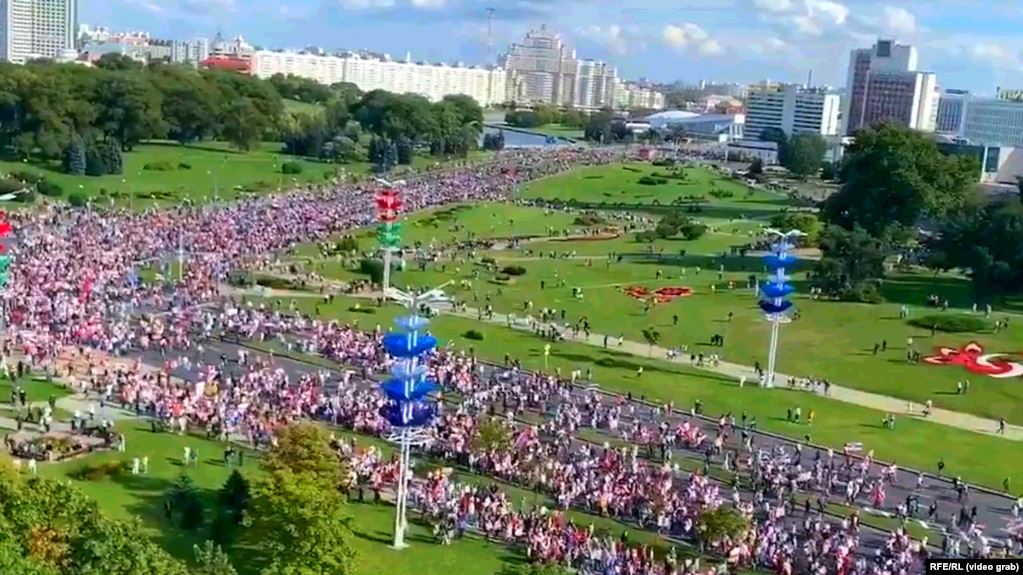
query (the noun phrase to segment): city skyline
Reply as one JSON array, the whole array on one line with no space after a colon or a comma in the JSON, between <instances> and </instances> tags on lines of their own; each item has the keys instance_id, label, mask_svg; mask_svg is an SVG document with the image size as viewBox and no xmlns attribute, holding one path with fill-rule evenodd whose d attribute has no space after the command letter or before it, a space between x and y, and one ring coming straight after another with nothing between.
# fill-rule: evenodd
<instances>
[{"instance_id":1,"label":"city skyline","mask_svg":"<svg viewBox=\"0 0 1023 575\"><path fill-rule=\"evenodd\" d=\"M124 29L145 28L158 37L212 36L219 30L230 36L241 34L260 46L297 49L312 44L330 48L362 48L399 54L411 52L415 59L486 64L531 28L544 24L558 31L584 57L604 60L618 67L621 77L693 82L700 80L751 82L764 78L802 83L811 69L816 82L842 87L845 82L844 65L851 49L870 45L881 36L919 47L921 68L937 73L941 88L962 88L993 95L996 86L1020 84L1022 40L1012 35L1023 22L1023 9L1009 2L992 2L979 12L963 0L941 0L927 3L863 0L688 0L681 12L662 0L623 0L613 3L597 0L546 2L528 0L494 3L480 0L253 0L111 0L107 2L82 1L80 21ZM493 53L487 47L486 8L494 4Z\"/></svg>"}]
</instances>

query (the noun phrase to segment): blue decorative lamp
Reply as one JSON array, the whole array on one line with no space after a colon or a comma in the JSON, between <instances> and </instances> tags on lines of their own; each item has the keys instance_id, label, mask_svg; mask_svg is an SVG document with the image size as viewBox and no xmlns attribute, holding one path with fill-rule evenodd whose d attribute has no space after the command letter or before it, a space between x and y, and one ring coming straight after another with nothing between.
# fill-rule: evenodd
<instances>
[{"instance_id":1,"label":"blue decorative lamp","mask_svg":"<svg viewBox=\"0 0 1023 575\"><path fill-rule=\"evenodd\" d=\"M771 332L768 356L767 372L763 383L764 387L773 387L779 338L780 325L791 321L787 314L794 304L787 298L796 291L789 282L790 277L786 275L786 270L791 269L798 260L790 251L795 247L790 240L806 234L798 230L791 230L785 233L773 229L767 231L778 239L771 245L771 253L765 256L765 263L769 274L761 291L764 296L759 303L759 307L766 315L766 319L771 322Z\"/></svg>"}]
</instances>

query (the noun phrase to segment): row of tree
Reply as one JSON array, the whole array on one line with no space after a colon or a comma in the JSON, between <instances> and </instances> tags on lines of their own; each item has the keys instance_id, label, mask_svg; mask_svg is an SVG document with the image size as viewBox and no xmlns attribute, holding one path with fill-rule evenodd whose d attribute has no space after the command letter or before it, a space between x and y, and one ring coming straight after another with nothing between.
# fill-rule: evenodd
<instances>
[{"instance_id":1,"label":"row of tree","mask_svg":"<svg viewBox=\"0 0 1023 575\"><path fill-rule=\"evenodd\" d=\"M800 178L821 175L822 161L827 150L827 143L819 134L795 134L788 136L781 130L777 128L765 128L759 136L759 140L777 143L778 163Z\"/></svg>"},{"instance_id":2,"label":"row of tree","mask_svg":"<svg viewBox=\"0 0 1023 575\"><path fill-rule=\"evenodd\" d=\"M885 275L886 265L895 255L901 264L919 263L938 271L965 269L971 277L975 302L990 302L1023 290L1023 208L1017 195L986 199L978 190L979 165L976 158L966 153L967 147L942 152L930 137L889 124L858 131L838 168L839 190L822 203L820 217L826 227L818 233L823 258L813 271L814 282L828 294L840 298L864 301L880 301L880 280ZM802 226L814 227L803 220Z\"/></svg>"}]
</instances>

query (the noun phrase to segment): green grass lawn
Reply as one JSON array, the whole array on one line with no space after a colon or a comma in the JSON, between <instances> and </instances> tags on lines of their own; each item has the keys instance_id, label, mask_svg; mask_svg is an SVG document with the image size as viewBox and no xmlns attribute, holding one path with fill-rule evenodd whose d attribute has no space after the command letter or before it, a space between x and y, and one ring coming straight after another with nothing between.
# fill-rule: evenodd
<instances>
[{"instance_id":1,"label":"green grass lawn","mask_svg":"<svg viewBox=\"0 0 1023 575\"><path fill-rule=\"evenodd\" d=\"M70 391L66 387L40 379L26 377L15 383L8 380L0 380L0 404L5 404L10 403L12 389L19 387L23 388L26 392L29 403L36 402L47 401L51 396L57 399L70 395Z\"/></svg>"},{"instance_id":2,"label":"green grass lawn","mask_svg":"<svg viewBox=\"0 0 1023 575\"><path fill-rule=\"evenodd\" d=\"M317 115L322 114L324 109L322 105L315 103L304 102L297 100L287 99L283 99L283 102L285 110L293 114L300 114Z\"/></svg>"},{"instance_id":3,"label":"green grass lawn","mask_svg":"<svg viewBox=\"0 0 1023 575\"><path fill-rule=\"evenodd\" d=\"M802 392L783 389L764 390L751 385L740 389L736 381L704 371L669 363L660 359L636 357L615 351L613 340L607 350L572 342L553 343L548 367L566 374L574 369L589 370L601 388L664 402L674 401L676 406L687 409L698 399L703 402L707 413L715 415L727 413L738 415L744 410L758 418L759 428L799 439L809 434L812 441L840 450L846 442L861 442L881 459L933 472L940 457L946 460L946 473L961 475L968 480L998 489L1006 476L1012 477L1017 489L1023 476L1023 451L1012 441L956 429L908 417L899 418L895 432L882 428L884 413ZM460 349L472 349L482 357L499 362L508 354L534 369L544 369L543 348L546 342L529 333L465 318L444 315L434 319L432 329L444 344ZM393 305L366 314L368 301L337 297L330 305L307 299L293 300L298 309L311 314L318 310L321 317L355 323L363 329L390 328L392 319L404 311ZM786 410L799 406L806 415L812 409L816 416L813 426L786 422ZM483 332L485 339L477 342L463 337L469 329ZM362 312L350 311L355 303L360 303ZM596 300L599 308L610 307L604 301ZM637 376L638 366L645 368L642 376Z\"/></svg>"},{"instance_id":4,"label":"green grass lawn","mask_svg":"<svg viewBox=\"0 0 1023 575\"><path fill-rule=\"evenodd\" d=\"M124 154L124 174L97 177L68 175L62 171L59 162L35 163L0 161L0 171L33 171L41 174L64 188L64 197L76 192L84 193L100 205L114 204L125 207L171 206L187 199L196 202L233 200L248 194L290 189L296 183L318 183L340 175L348 177L365 177L372 171L369 162L356 162L349 164L331 164L300 159L280 153L281 143L261 143L257 149L246 152L235 151L223 142L207 142L196 146L182 146L175 143L150 143L136 146L133 151ZM417 156L413 160L413 169L428 169L440 163L433 157ZM304 168L301 174L282 174L283 162L296 162ZM469 160L492 155L488 153L471 155ZM151 169L160 164L170 169Z\"/></svg>"},{"instance_id":5,"label":"green grass lawn","mask_svg":"<svg viewBox=\"0 0 1023 575\"><path fill-rule=\"evenodd\" d=\"M105 512L116 518L139 517L145 530L140 534L152 539L176 556L187 559L191 557L191 546L209 537L207 527L194 532L182 530L164 518L162 505L167 492L180 474L186 473L194 480L208 513L206 519L210 521L217 489L225 482L232 469L222 464L223 444L193 436L183 436L167 433L151 433L147 425L137 420L127 420L118 424L127 436L126 453L101 453L61 464L40 466L40 473L45 476L67 479L97 501ZM417 514L410 514L410 527L406 537L412 548L401 552L391 550L394 510L392 506L353 502L349 507L356 536L354 543L360 556L356 573L362 575L385 573L393 575L444 575L456 569L468 575L488 575L497 573L505 567L526 560L520 551L471 536L448 546L437 545L427 526L416 522ZM128 461L141 456L149 456L149 474L140 476L120 475L97 481L79 481L70 475L84 465L116 460ZM583 524L593 523L596 528L616 534L628 529L632 541L664 547L664 541L652 533L640 532L613 520L577 512L569 512L573 519ZM503 483L501 487L516 506L555 505L546 497ZM258 453L248 451L241 472L251 479L259 475ZM386 454L393 451L391 445L381 440L339 432L353 438L364 448L372 444ZM183 449L187 446L199 450L200 464L196 467L182 467ZM455 481L486 484L495 482L485 477L456 471ZM232 552L236 568L243 574L249 573L243 548ZM422 469L445 465L439 462L421 461L416 464Z\"/></svg>"},{"instance_id":6,"label":"green grass lawn","mask_svg":"<svg viewBox=\"0 0 1023 575\"><path fill-rule=\"evenodd\" d=\"M449 280L470 282L471 289L450 288L454 296L476 308L490 303L496 311L524 315L524 302L531 301L535 312L542 308L564 310L568 322L588 318L594 332L641 341L644 328L658 329L662 346L687 346L691 352L719 353L726 360L745 365L765 363L769 328L746 281L765 276L760 258L722 255L751 242L773 214L788 201L762 191L746 197L743 186L701 168L688 168L687 194L698 194L716 181L719 189L734 189L733 198L709 198L702 212L693 215L710 228L706 235L691 242L676 237L643 244L631 233L610 240L546 240L524 244L520 249L476 254L497 259L498 269L511 264L525 268L526 274L503 286L483 266L445 261L430 265L424 273L412 265L392 277L398 286L434 286ZM999 379L973 375L960 367L907 362L906 341L912 336L915 350L927 355L939 346L958 348L974 340L990 352L1018 356L1023 350L1023 316L1016 302L994 315L1000 319L1011 313L1010 328L998 332L947 334L914 327L899 319L899 307L907 304L912 318L940 312L926 307L926 297L935 293L960 312L968 312L971 302L968 280L957 274L891 273L881 288L889 303L874 305L815 300L807 296L805 261L793 274L798 291L794 298L800 319L782 328L779 371L786 374L826 378L838 384L921 403L929 401L942 408L1023 424L1023 388L1016 379ZM572 217L564 212L497 205L467 209L452 209L439 219L430 214L411 218L406 224L406 243L507 235L570 228ZM584 169L535 182L526 188L526 195L591 202L611 190L643 213L657 209L651 203L657 188L634 183L651 168L631 172L620 165ZM693 295L645 310L643 302L623 293L628 286L692 288ZM327 277L345 280L365 277L337 262L319 262L315 271ZM725 337L726 346L712 349L707 344L714 333ZM970 393L955 395L957 380L971 380ZM552 260L538 255L573 253L575 258ZM624 261L606 265L609 253L626 256ZM873 346L887 341L887 350L874 355ZM363 249L372 249L373 237L364 234ZM582 300L571 297L575 286L584 290Z\"/></svg>"}]
</instances>

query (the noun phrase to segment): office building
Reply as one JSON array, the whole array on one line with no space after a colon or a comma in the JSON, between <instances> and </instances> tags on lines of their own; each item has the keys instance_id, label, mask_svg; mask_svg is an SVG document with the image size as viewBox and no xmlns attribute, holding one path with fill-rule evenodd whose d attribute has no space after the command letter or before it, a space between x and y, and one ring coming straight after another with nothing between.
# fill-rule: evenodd
<instances>
[{"instance_id":1,"label":"office building","mask_svg":"<svg viewBox=\"0 0 1023 575\"><path fill-rule=\"evenodd\" d=\"M56 59L62 57L65 51L76 48L77 17L77 0L0 0L0 60L17 63L24 63L29 60L39 58Z\"/></svg>"},{"instance_id":2,"label":"office building","mask_svg":"<svg viewBox=\"0 0 1023 575\"><path fill-rule=\"evenodd\" d=\"M970 95L969 91L948 89L940 94L936 118L935 131L944 134L961 135L964 129L965 109L968 105Z\"/></svg>"},{"instance_id":3,"label":"office building","mask_svg":"<svg viewBox=\"0 0 1023 575\"><path fill-rule=\"evenodd\" d=\"M378 89L396 93L412 93L421 95L432 101L441 100L444 96L463 94L471 97L484 107L502 103L508 100L508 72L501 68L470 67L459 64L451 65L440 63L413 62L409 59L397 62L384 55L345 53L334 55L322 55L280 51L256 50L251 55L251 74L266 79L276 74L291 75L311 79L326 85L348 81L366 92ZM231 54L225 54L222 58L239 58Z\"/></svg>"},{"instance_id":4,"label":"office building","mask_svg":"<svg viewBox=\"0 0 1023 575\"><path fill-rule=\"evenodd\" d=\"M617 77L617 69L604 62L596 60L579 60L575 80L573 105L580 108L595 109L612 103Z\"/></svg>"},{"instance_id":5,"label":"office building","mask_svg":"<svg viewBox=\"0 0 1023 575\"><path fill-rule=\"evenodd\" d=\"M893 123L924 131L934 131L939 101L936 75L917 71L917 55L915 47L898 44L891 40L879 40L870 49L856 49L851 52L847 83L847 96L843 113L846 134L851 134L860 128L884 122Z\"/></svg>"},{"instance_id":6,"label":"office building","mask_svg":"<svg viewBox=\"0 0 1023 575\"><path fill-rule=\"evenodd\" d=\"M971 144L986 146L1005 146L1023 149L1023 102L999 98L972 98L964 108L961 136Z\"/></svg>"},{"instance_id":7,"label":"office building","mask_svg":"<svg viewBox=\"0 0 1023 575\"><path fill-rule=\"evenodd\" d=\"M797 85L784 85L750 90L747 98L745 128L747 136L757 139L765 129L772 128L779 129L788 136L807 133L828 136L837 135L840 129L840 114L841 100L839 96L824 89L805 88Z\"/></svg>"}]
</instances>

